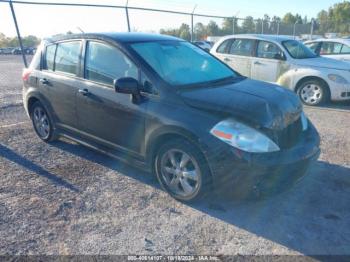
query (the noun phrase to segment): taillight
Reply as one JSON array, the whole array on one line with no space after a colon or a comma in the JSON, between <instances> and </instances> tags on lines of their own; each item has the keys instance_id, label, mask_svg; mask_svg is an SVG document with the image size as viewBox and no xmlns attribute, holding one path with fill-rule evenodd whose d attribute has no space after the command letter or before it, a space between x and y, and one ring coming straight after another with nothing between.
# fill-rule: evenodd
<instances>
[{"instance_id":1,"label":"taillight","mask_svg":"<svg viewBox=\"0 0 350 262\"><path fill-rule=\"evenodd\" d=\"M22 79L25 83L26 82L29 80L29 77L32 71L30 68L26 68L28 69L24 69L22 75Z\"/></svg>"}]
</instances>

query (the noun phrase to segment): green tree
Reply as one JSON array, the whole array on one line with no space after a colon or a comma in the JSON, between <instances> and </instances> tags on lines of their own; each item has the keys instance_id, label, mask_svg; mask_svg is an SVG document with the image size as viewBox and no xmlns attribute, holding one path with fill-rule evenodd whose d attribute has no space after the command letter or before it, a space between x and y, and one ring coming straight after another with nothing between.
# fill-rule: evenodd
<instances>
[{"instance_id":1,"label":"green tree","mask_svg":"<svg viewBox=\"0 0 350 262\"><path fill-rule=\"evenodd\" d=\"M350 32L350 24L349 26L350 18L350 2L348 1L343 1L345 2L338 3L334 5L330 8L328 12L329 18L332 24L332 30L336 32L345 33L346 33Z\"/></svg>"},{"instance_id":2,"label":"green tree","mask_svg":"<svg viewBox=\"0 0 350 262\"><path fill-rule=\"evenodd\" d=\"M247 16L242 23L242 28L241 26L242 33L254 33L256 29L255 28L255 24L254 20L252 16Z\"/></svg>"},{"instance_id":3,"label":"green tree","mask_svg":"<svg viewBox=\"0 0 350 262\"><path fill-rule=\"evenodd\" d=\"M220 32L219 26L218 26L216 22L211 20L208 24L206 29L208 36L216 36L221 35Z\"/></svg>"},{"instance_id":4,"label":"green tree","mask_svg":"<svg viewBox=\"0 0 350 262\"><path fill-rule=\"evenodd\" d=\"M24 46L27 47L34 47L39 45L40 41L40 39L38 37L31 35L24 37L22 40Z\"/></svg>"},{"instance_id":5,"label":"green tree","mask_svg":"<svg viewBox=\"0 0 350 262\"><path fill-rule=\"evenodd\" d=\"M201 40L199 39L204 39L206 36L207 35L206 28L202 23L196 23L195 28L194 26L194 31L196 39Z\"/></svg>"},{"instance_id":6,"label":"green tree","mask_svg":"<svg viewBox=\"0 0 350 262\"><path fill-rule=\"evenodd\" d=\"M289 24L293 24L298 23L296 24L301 24L303 23L303 19L302 18L299 14L293 15L293 14L289 12L287 13L286 13L282 20L283 23Z\"/></svg>"},{"instance_id":7,"label":"green tree","mask_svg":"<svg viewBox=\"0 0 350 262\"><path fill-rule=\"evenodd\" d=\"M328 30L329 25L329 21L328 12L325 10L323 10L318 13L316 21L316 30L318 34L323 34L327 32Z\"/></svg>"},{"instance_id":8,"label":"green tree","mask_svg":"<svg viewBox=\"0 0 350 262\"><path fill-rule=\"evenodd\" d=\"M178 36L183 39L188 40L192 39L191 38L191 33L190 28L188 24L183 23L180 27L179 30Z\"/></svg>"},{"instance_id":9,"label":"green tree","mask_svg":"<svg viewBox=\"0 0 350 262\"><path fill-rule=\"evenodd\" d=\"M237 19L234 20L234 18L224 18L223 20L221 33L224 35L233 34L233 23L234 25L235 30L235 34L240 33L240 29L237 22Z\"/></svg>"}]
</instances>

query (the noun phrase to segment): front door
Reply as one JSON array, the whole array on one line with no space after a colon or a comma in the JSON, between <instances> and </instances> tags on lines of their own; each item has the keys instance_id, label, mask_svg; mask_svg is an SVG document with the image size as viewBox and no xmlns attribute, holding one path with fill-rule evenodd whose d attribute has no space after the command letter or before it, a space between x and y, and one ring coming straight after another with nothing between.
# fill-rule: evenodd
<instances>
[{"instance_id":1,"label":"front door","mask_svg":"<svg viewBox=\"0 0 350 262\"><path fill-rule=\"evenodd\" d=\"M259 80L273 83L277 82L279 77L283 72L284 65L286 62L284 61L285 57L281 49L275 44L270 42L264 41L259 41L257 47L256 57L252 61L252 67L251 78Z\"/></svg>"},{"instance_id":2,"label":"front door","mask_svg":"<svg viewBox=\"0 0 350 262\"><path fill-rule=\"evenodd\" d=\"M85 66L84 73L85 79L79 83L79 89L77 95L77 109L79 129L92 138L116 147L137 153L140 152L141 145L144 138L144 123L147 101L140 104L136 104L132 102L130 95L124 94L116 93L113 86L113 80L125 77L139 78L138 68L117 48L106 43L93 41L88 41L85 54Z\"/></svg>"}]
</instances>

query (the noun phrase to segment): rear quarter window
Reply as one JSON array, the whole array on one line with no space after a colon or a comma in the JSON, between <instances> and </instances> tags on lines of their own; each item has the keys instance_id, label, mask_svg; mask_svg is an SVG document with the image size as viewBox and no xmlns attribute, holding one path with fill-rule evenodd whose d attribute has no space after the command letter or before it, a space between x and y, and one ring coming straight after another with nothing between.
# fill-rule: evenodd
<instances>
[{"instance_id":1,"label":"rear quarter window","mask_svg":"<svg viewBox=\"0 0 350 262\"><path fill-rule=\"evenodd\" d=\"M231 39L227 40L220 44L218 48L217 49L217 53L227 53L227 49L229 44L231 40L229 40Z\"/></svg>"},{"instance_id":2,"label":"rear quarter window","mask_svg":"<svg viewBox=\"0 0 350 262\"><path fill-rule=\"evenodd\" d=\"M344 45L343 46L341 52L341 54L350 54L350 46Z\"/></svg>"},{"instance_id":3,"label":"rear quarter window","mask_svg":"<svg viewBox=\"0 0 350 262\"><path fill-rule=\"evenodd\" d=\"M57 45L56 44L54 45L50 45L46 47L45 58L45 62L44 69L45 69L49 70L54 71L54 63L56 48Z\"/></svg>"}]
</instances>

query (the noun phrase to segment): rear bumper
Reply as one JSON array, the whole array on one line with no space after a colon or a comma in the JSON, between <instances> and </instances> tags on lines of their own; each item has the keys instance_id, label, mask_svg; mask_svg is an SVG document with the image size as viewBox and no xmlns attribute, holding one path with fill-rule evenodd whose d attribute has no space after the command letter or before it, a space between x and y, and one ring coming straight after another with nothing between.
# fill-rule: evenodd
<instances>
[{"instance_id":1,"label":"rear bumper","mask_svg":"<svg viewBox=\"0 0 350 262\"><path fill-rule=\"evenodd\" d=\"M268 193L279 192L284 190L291 186L305 175L310 165L319 157L320 151L319 147L320 139L318 133L310 122L309 127L307 131L303 132L302 136L298 143L290 149L277 152L260 154L243 152L225 144L219 151L216 147L215 153L212 151L208 157L209 165L212 173L215 189L221 193L223 192L241 196L252 194L254 192Z\"/></svg>"}]
</instances>

